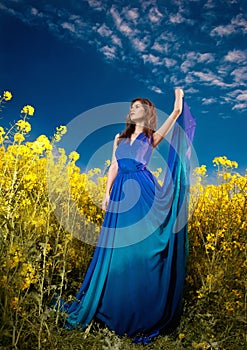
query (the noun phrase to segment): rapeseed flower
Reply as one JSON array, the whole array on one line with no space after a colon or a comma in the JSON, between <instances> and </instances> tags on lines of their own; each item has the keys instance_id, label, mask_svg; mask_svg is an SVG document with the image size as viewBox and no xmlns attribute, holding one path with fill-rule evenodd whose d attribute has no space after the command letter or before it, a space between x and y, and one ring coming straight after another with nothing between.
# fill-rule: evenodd
<instances>
[{"instance_id":1,"label":"rapeseed flower","mask_svg":"<svg viewBox=\"0 0 247 350\"><path fill-rule=\"evenodd\" d=\"M3 95L3 99L6 101L8 101L12 99L12 93L8 91L4 91Z\"/></svg>"},{"instance_id":2,"label":"rapeseed flower","mask_svg":"<svg viewBox=\"0 0 247 350\"><path fill-rule=\"evenodd\" d=\"M201 165L201 166L194 169L193 172L194 175L202 176L202 177L206 175L207 169L206 170L206 165Z\"/></svg>"},{"instance_id":3,"label":"rapeseed flower","mask_svg":"<svg viewBox=\"0 0 247 350\"><path fill-rule=\"evenodd\" d=\"M19 133L16 133L14 136L14 140L15 142L20 143L24 141L25 140L25 136L24 138L23 134Z\"/></svg>"},{"instance_id":4,"label":"rapeseed flower","mask_svg":"<svg viewBox=\"0 0 247 350\"><path fill-rule=\"evenodd\" d=\"M21 113L23 113L27 115L32 116L34 115L34 111L35 111L33 106L29 105L27 105L23 107L21 111Z\"/></svg>"},{"instance_id":5,"label":"rapeseed flower","mask_svg":"<svg viewBox=\"0 0 247 350\"><path fill-rule=\"evenodd\" d=\"M27 133L31 131L31 126L29 122L25 121L22 119L21 119L17 121L16 124L19 130L20 130L24 133Z\"/></svg>"},{"instance_id":6,"label":"rapeseed flower","mask_svg":"<svg viewBox=\"0 0 247 350\"><path fill-rule=\"evenodd\" d=\"M59 134L63 135L66 134L67 130L67 127L65 126L59 126L61 127L57 127L56 130Z\"/></svg>"},{"instance_id":7,"label":"rapeseed flower","mask_svg":"<svg viewBox=\"0 0 247 350\"><path fill-rule=\"evenodd\" d=\"M78 153L75 151L74 151L70 153L69 158L72 162L76 162L79 158L80 157Z\"/></svg>"}]
</instances>

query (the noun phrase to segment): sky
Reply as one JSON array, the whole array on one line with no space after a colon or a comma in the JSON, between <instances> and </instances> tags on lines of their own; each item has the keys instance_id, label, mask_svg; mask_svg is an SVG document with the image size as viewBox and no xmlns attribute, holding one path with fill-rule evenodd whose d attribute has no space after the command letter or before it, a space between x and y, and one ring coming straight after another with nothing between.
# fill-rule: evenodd
<instances>
[{"instance_id":1,"label":"sky","mask_svg":"<svg viewBox=\"0 0 247 350\"><path fill-rule=\"evenodd\" d=\"M36 1L32 0L0 0L0 94L7 89L14 95L1 113L0 125L7 127L19 119L19 112L25 104L29 104L35 107L35 114L31 119L32 128L30 140L41 134L52 135L57 126L70 124L77 116L82 115L80 127L83 135L86 123L92 124L94 117L93 111L104 110L100 130L95 129L77 149L81 156L79 165L88 163L89 158L104 144L109 143L109 147L101 152L101 157L110 158L110 147L114 134L124 127L117 123L124 122L129 102L136 97L146 97L153 101L158 109L168 115L172 111L174 99L174 87L183 87L186 100L197 124L194 140L194 147L199 165L205 164L211 173L215 171L212 161L214 157L224 156L239 163L239 172L244 173L247 166L247 139L246 135L247 123L247 29L246 0L138 0L133 1L67 0ZM112 104L119 107L119 112L115 110L117 124L107 128L108 120L105 115Z\"/></svg>"}]
</instances>

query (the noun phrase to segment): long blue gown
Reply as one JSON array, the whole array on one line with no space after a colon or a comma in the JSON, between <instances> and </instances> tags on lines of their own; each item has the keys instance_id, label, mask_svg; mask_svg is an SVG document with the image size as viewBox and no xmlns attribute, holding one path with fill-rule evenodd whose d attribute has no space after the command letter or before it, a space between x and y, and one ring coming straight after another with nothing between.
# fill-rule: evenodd
<instances>
[{"instance_id":1,"label":"long blue gown","mask_svg":"<svg viewBox=\"0 0 247 350\"><path fill-rule=\"evenodd\" d=\"M122 140L115 151L119 169L111 191L110 201L105 216L98 243L84 280L74 302L70 304L65 303L63 307L67 314L66 327L73 328L80 326L84 329L94 318L102 321L119 335L127 335L131 337L137 342L147 342L163 330L170 330L177 326L182 308L181 302L185 275L188 248L187 221L188 194L189 184L189 161L192 141L196 123L184 101L183 110L174 127L168 155L168 168L162 187L147 167L152 151L151 141L142 132L135 140L131 145L128 139Z\"/></svg>"}]
</instances>

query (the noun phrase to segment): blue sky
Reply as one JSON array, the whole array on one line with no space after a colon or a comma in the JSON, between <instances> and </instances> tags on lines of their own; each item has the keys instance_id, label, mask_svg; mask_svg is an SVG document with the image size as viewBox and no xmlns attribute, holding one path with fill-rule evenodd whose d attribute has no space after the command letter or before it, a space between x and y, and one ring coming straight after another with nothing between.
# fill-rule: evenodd
<instances>
[{"instance_id":1,"label":"blue sky","mask_svg":"<svg viewBox=\"0 0 247 350\"><path fill-rule=\"evenodd\" d=\"M129 101L138 96L150 98L160 110L169 113L172 109L174 87L178 86L184 88L186 100L197 122L194 144L199 164L206 164L209 169L213 169L211 160L216 156L226 155L230 159L239 162L239 172L243 172L247 167L247 139L246 135L247 123L246 111L247 107L247 20L245 0L160 0L129 1L69 0L64 1L0 0L0 65L0 91L9 90L13 92L13 100L9 102L2 115L1 124L5 126L18 119L20 110L24 104L32 104L37 109L32 121L33 129L30 138L43 134L52 135L57 125L65 125L78 115L90 109L106 104ZM107 141L114 137L113 129L106 129ZM80 149L81 158L86 157L88 146ZM119 115L124 120L124 110ZM101 146L97 136L97 147Z\"/></svg>"}]
</instances>

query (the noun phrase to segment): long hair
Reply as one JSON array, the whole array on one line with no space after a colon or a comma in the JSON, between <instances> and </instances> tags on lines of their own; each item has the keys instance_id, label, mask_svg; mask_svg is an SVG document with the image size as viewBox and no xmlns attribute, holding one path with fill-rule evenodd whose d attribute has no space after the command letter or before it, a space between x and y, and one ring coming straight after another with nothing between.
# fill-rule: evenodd
<instances>
[{"instance_id":1,"label":"long hair","mask_svg":"<svg viewBox=\"0 0 247 350\"><path fill-rule=\"evenodd\" d=\"M157 118L155 105L149 100L145 98L136 98L131 101L131 103L130 108L136 101L140 101L146 113L145 114L145 119L143 131L147 137L151 140L154 132L156 130ZM123 130L119 137L119 143L122 139L126 138L130 138L133 133L134 133L135 129L135 123L132 122L130 117L130 113L128 113L126 117L126 126L125 130Z\"/></svg>"}]
</instances>

